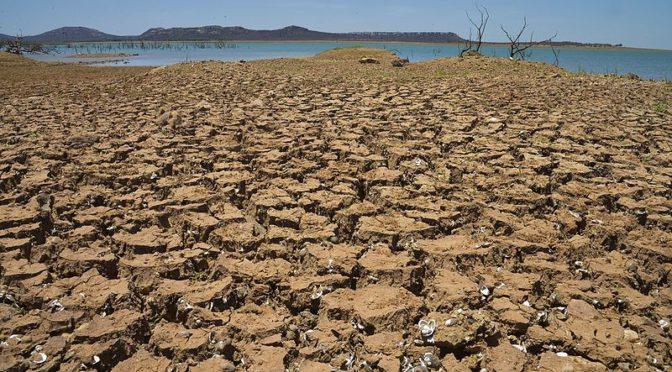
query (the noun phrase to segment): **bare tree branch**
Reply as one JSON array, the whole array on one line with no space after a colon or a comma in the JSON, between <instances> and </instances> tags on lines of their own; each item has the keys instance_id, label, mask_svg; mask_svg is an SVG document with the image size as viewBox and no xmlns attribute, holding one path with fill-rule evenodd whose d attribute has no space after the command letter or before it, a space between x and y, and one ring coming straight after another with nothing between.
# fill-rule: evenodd
<instances>
[{"instance_id":1,"label":"bare tree branch","mask_svg":"<svg viewBox=\"0 0 672 372\"><path fill-rule=\"evenodd\" d=\"M460 51L459 55L461 58L464 54L473 49L474 43L472 37L472 31L470 28L469 34L469 38L465 41L465 45L461 47L462 43L458 44L459 47L460 45Z\"/></svg>"},{"instance_id":2,"label":"bare tree branch","mask_svg":"<svg viewBox=\"0 0 672 372\"><path fill-rule=\"evenodd\" d=\"M474 28L476 32L476 39L474 42L473 37L472 28L470 27L469 35L469 39L465 42L465 46L460 49L460 58L466 53L470 51L480 52L483 42L484 35L490 16L489 12L486 7L481 7L477 5L476 8L480 16L478 22L473 19L467 11L466 14L469 21Z\"/></svg>"},{"instance_id":3,"label":"bare tree branch","mask_svg":"<svg viewBox=\"0 0 672 372\"><path fill-rule=\"evenodd\" d=\"M490 17L490 15L486 7L476 6L480 16L480 20L477 24L472 18L467 11L467 17L472 25L475 27L477 34L476 52L480 52L483 41L484 34Z\"/></svg>"},{"instance_id":4,"label":"bare tree branch","mask_svg":"<svg viewBox=\"0 0 672 372\"><path fill-rule=\"evenodd\" d=\"M554 64L556 67L559 66L559 57L560 51L555 48L552 42L550 44L554 57Z\"/></svg>"},{"instance_id":5,"label":"bare tree branch","mask_svg":"<svg viewBox=\"0 0 672 372\"><path fill-rule=\"evenodd\" d=\"M51 53L49 49L38 43L28 43L24 42L23 35L19 34L12 40L8 40L1 44L0 45L6 52L14 54L21 55L25 53L34 54L46 54Z\"/></svg>"},{"instance_id":6,"label":"bare tree branch","mask_svg":"<svg viewBox=\"0 0 672 372\"><path fill-rule=\"evenodd\" d=\"M548 44L552 45L552 41L557 35L557 33L551 37L540 41L534 41L534 32L531 32L530 37L530 41L526 43L521 42L521 39L529 25L525 17L524 20L523 25L517 34L513 34L509 32L502 26L500 26L509 41L509 55L510 59L525 60L531 56L531 48L539 45Z\"/></svg>"}]
</instances>

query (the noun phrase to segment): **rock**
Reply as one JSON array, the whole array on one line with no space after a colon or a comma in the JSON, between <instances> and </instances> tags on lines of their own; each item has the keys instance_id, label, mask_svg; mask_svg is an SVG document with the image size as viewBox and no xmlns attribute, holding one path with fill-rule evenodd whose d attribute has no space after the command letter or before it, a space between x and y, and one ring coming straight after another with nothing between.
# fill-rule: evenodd
<instances>
[{"instance_id":1,"label":"rock","mask_svg":"<svg viewBox=\"0 0 672 372\"><path fill-rule=\"evenodd\" d=\"M209 111L212 107L212 106L209 102L205 101L200 101L199 103L195 105L195 111L200 112L205 112Z\"/></svg>"},{"instance_id":2,"label":"rock","mask_svg":"<svg viewBox=\"0 0 672 372\"><path fill-rule=\"evenodd\" d=\"M366 64L378 64L381 62L377 59L368 57L364 57L359 60L359 63Z\"/></svg>"},{"instance_id":3,"label":"rock","mask_svg":"<svg viewBox=\"0 0 672 372\"><path fill-rule=\"evenodd\" d=\"M624 332L624 340L630 342L638 342L636 341L640 338L639 337L638 333L630 329L625 329Z\"/></svg>"},{"instance_id":4,"label":"rock","mask_svg":"<svg viewBox=\"0 0 672 372\"><path fill-rule=\"evenodd\" d=\"M409 60L405 58L400 58L393 60L391 63L393 67L403 67L409 63Z\"/></svg>"},{"instance_id":5,"label":"rock","mask_svg":"<svg viewBox=\"0 0 672 372\"><path fill-rule=\"evenodd\" d=\"M157 120L157 124L161 126L167 126L174 129L182 124L182 118L180 114L176 111L166 111L159 116Z\"/></svg>"},{"instance_id":6,"label":"rock","mask_svg":"<svg viewBox=\"0 0 672 372\"><path fill-rule=\"evenodd\" d=\"M90 146L98 142L100 137L94 134L83 134L69 137L66 141L66 143L75 148L79 147Z\"/></svg>"},{"instance_id":7,"label":"rock","mask_svg":"<svg viewBox=\"0 0 672 372\"><path fill-rule=\"evenodd\" d=\"M623 75L626 79L638 81L639 81L643 80L637 75L633 73L627 73Z\"/></svg>"}]
</instances>

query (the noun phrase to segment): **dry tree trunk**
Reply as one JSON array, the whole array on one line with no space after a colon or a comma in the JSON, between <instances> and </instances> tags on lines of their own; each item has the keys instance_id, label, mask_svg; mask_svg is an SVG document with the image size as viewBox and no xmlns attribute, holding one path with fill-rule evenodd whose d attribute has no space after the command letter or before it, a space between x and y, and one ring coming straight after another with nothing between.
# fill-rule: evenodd
<instances>
[{"instance_id":1,"label":"dry tree trunk","mask_svg":"<svg viewBox=\"0 0 672 372\"><path fill-rule=\"evenodd\" d=\"M466 14L469 21L476 31L476 39L474 42L473 37L472 29L470 26L469 38L466 42L464 47L460 48L460 52L459 56L462 57L466 53L470 51L480 52L481 46L482 48L484 34L490 17L490 15L486 7L476 6L478 13L479 11L480 19L478 23L473 19L467 11Z\"/></svg>"}]
</instances>

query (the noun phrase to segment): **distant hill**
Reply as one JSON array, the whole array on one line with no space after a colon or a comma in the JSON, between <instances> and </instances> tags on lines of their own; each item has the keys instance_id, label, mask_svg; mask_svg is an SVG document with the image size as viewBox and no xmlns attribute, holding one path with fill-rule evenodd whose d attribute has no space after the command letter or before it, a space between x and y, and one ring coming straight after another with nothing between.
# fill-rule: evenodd
<instances>
[{"instance_id":1,"label":"distant hill","mask_svg":"<svg viewBox=\"0 0 672 372\"><path fill-rule=\"evenodd\" d=\"M137 39L150 41L187 40L224 40L247 41L389 41L440 42L458 42L464 40L454 33L406 33L385 32L367 33L331 33L315 31L296 26L291 26L276 30L252 30L241 27L204 26L206 27L178 28L153 28L140 35Z\"/></svg>"},{"instance_id":2,"label":"distant hill","mask_svg":"<svg viewBox=\"0 0 672 372\"><path fill-rule=\"evenodd\" d=\"M13 37L8 35L2 34L0 34L0 40L6 40L13 39Z\"/></svg>"},{"instance_id":3,"label":"distant hill","mask_svg":"<svg viewBox=\"0 0 672 372\"><path fill-rule=\"evenodd\" d=\"M395 41L424 42L459 42L464 40L456 34L451 32L445 33L424 33L414 32L410 33L398 32L352 33L331 33L315 31L296 26L291 26L276 30L252 30L240 27L204 26L206 27L176 28L154 28L149 30L137 37L138 40L155 41L182 40L224 40L247 41L382 41L388 42Z\"/></svg>"},{"instance_id":4,"label":"distant hill","mask_svg":"<svg viewBox=\"0 0 672 372\"><path fill-rule=\"evenodd\" d=\"M252 41L372 41L388 42L397 41L420 42L459 42L464 40L456 34L451 32L444 33L434 32L387 32L331 33L315 31L296 26L291 26L276 30L253 30L240 27L204 26L200 27L152 28L137 36L121 36L108 34L94 29L82 27L64 27L37 35L24 37L25 41L49 43L104 41L120 41L124 40L147 41L205 41L209 40Z\"/></svg>"},{"instance_id":5,"label":"distant hill","mask_svg":"<svg viewBox=\"0 0 672 372\"><path fill-rule=\"evenodd\" d=\"M137 36L121 36L108 34L95 29L80 27L63 27L37 35L24 37L24 41L47 43L124 41L208 41L212 40L223 41L332 41L355 42L417 42L440 43L456 43L466 41L453 32L368 32L334 33L316 31L297 26L290 26L275 30L253 30L241 27L226 27L213 25L200 27L152 28ZM566 41L552 43L559 46L584 46L603 47L622 46L607 44L591 44ZM14 37L0 34L0 39ZM505 43L492 43L496 45Z\"/></svg>"},{"instance_id":6,"label":"distant hill","mask_svg":"<svg viewBox=\"0 0 672 372\"><path fill-rule=\"evenodd\" d=\"M114 41L127 39L127 37L118 36L107 34L95 29L80 27L63 27L37 35L31 36L26 36L24 39L31 42L42 42L47 43L66 42L77 41L81 42L100 41Z\"/></svg>"},{"instance_id":7,"label":"distant hill","mask_svg":"<svg viewBox=\"0 0 672 372\"><path fill-rule=\"evenodd\" d=\"M177 28L153 28L138 36L137 39L150 41L157 40L163 41L172 40L225 40L248 41L275 40L326 40L330 39L331 34L314 31L299 27L292 26L277 30L252 30L240 27L205 26L203 27Z\"/></svg>"}]
</instances>

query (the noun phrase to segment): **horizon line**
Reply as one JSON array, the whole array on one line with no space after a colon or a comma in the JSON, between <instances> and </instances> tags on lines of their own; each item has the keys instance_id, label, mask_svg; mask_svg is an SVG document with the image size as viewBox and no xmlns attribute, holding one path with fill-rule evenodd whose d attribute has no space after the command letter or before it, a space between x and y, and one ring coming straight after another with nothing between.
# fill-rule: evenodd
<instances>
[{"instance_id":1,"label":"horizon line","mask_svg":"<svg viewBox=\"0 0 672 372\"><path fill-rule=\"evenodd\" d=\"M250 31L277 31L293 27L303 29L309 31L330 34L349 34L372 33L428 34L452 34L466 41L461 35L453 31L357 31L341 31L337 32L325 31L321 31L294 24L278 28L250 28L239 25L226 26L215 24L208 25L186 26L156 26L148 28L140 34L128 34L124 35L107 33L96 27L84 26L80 25L74 26L62 26L54 28L32 35L23 35L21 32L15 35L9 34L4 35L11 36L34 37L50 32L64 28L82 28L97 31L111 36L126 37L138 37L150 30L157 29L162 29L166 30L173 29L187 29L211 27L228 28L240 28ZM622 43L615 44L602 42L595 42L568 40L559 40L552 43L576 43L585 46L590 46L592 45L618 47L635 49L658 50L672 50L672 49L651 48L632 46L627 46ZM506 41L483 41L484 44L506 44ZM206 41L221 41L217 39L209 39ZM248 40L227 40L230 41L250 41ZM447 45L455 42L446 42ZM145 40L149 42L154 40ZM342 40L345 42L350 40Z\"/></svg>"}]
</instances>

